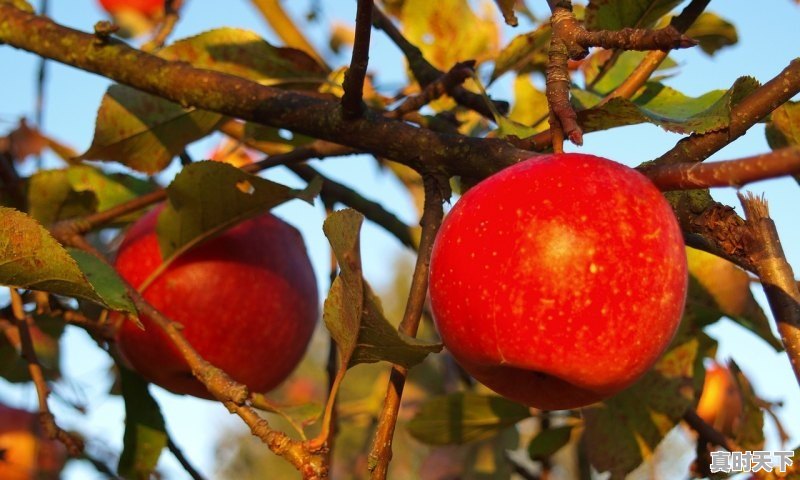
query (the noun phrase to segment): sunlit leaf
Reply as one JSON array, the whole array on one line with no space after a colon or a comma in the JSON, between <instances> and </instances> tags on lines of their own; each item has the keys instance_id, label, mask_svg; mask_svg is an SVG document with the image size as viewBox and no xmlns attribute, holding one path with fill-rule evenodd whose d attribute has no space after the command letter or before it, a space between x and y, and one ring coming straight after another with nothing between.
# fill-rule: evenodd
<instances>
[{"instance_id":1,"label":"sunlit leaf","mask_svg":"<svg viewBox=\"0 0 800 480\"><path fill-rule=\"evenodd\" d=\"M402 13L403 31L409 41L420 48L425 58L435 66L446 71L459 61L470 59L482 60L492 54L497 48L499 32L498 27L488 13L482 18L475 14L468 0L441 0L434 2L427 0L406 0L403 5Z\"/></svg>"},{"instance_id":2,"label":"sunlit leaf","mask_svg":"<svg viewBox=\"0 0 800 480\"><path fill-rule=\"evenodd\" d=\"M509 115L509 119L520 124L532 127L533 133L537 133L550 127L547 119L549 114L549 109L545 93L537 89L526 74L516 77L514 84L514 105Z\"/></svg>"},{"instance_id":3,"label":"sunlit leaf","mask_svg":"<svg viewBox=\"0 0 800 480\"><path fill-rule=\"evenodd\" d=\"M648 28L654 25L658 19L672 10L677 5L683 0L591 0L586 8L585 20L587 28L593 30L617 30L627 27Z\"/></svg>"},{"instance_id":4,"label":"sunlit leaf","mask_svg":"<svg viewBox=\"0 0 800 480\"><path fill-rule=\"evenodd\" d=\"M163 417L159 406L148 390L148 384L136 374L120 366L121 384L126 413L123 451L119 460L118 473L124 478L130 479L145 480L149 479L155 470L159 458L168 441Z\"/></svg>"},{"instance_id":5,"label":"sunlit leaf","mask_svg":"<svg viewBox=\"0 0 800 480\"><path fill-rule=\"evenodd\" d=\"M748 274L730 262L712 254L687 247L687 257L690 274L711 297L713 303L705 307L716 311L717 316L725 315L756 334L778 351L783 349L782 344L779 339L775 337L771 329L769 319L755 299L750 288L751 282ZM697 296L691 289L687 303L691 307L701 304L697 300Z\"/></svg>"},{"instance_id":6,"label":"sunlit leaf","mask_svg":"<svg viewBox=\"0 0 800 480\"><path fill-rule=\"evenodd\" d=\"M66 169L54 170L42 170L30 177L28 189L29 214L42 224L47 225L59 220L105 210L152 190L155 185L125 174L108 174L88 165L76 165ZM135 213L118 218L116 222L128 222L136 219L139 215Z\"/></svg>"},{"instance_id":7,"label":"sunlit leaf","mask_svg":"<svg viewBox=\"0 0 800 480\"><path fill-rule=\"evenodd\" d=\"M765 440L764 431L764 412L762 408L763 401L758 398L750 382L735 362L731 360L728 365L735 379L743 400L742 404L743 408L734 441L745 450L759 450L763 449Z\"/></svg>"},{"instance_id":8,"label":"sunlit leaf","mask_svg":"<svg viewBox=\"0 0 800 480\"><path fill-rule=\"evenodd\" d=\"M109 289L109 282L120 282L114 273L113 280L106 272L96 277L88 277L82 273L81 268L94 269L94 262L88 261L81 257L74 258L35 220L22 213L12 209L0 207L0 284L43 291L71 297L77 297L93 301L112 309L136 313L132 301L125 295L109 294L110 290L116 292L116 287ZM96 281L98 285L93 285L91 281Z\"/></svg>"},{"instance_id":9,"label":"sunlit leaf","mask_svg":"<svg viewBox=\"0 0 800 480\"><path fill-rule=\"evenodd\" d=\"M736 28L732 23L711 12L703 12L693 23L686 32L687 36L699 41L699 46L707 55L712 55L722 48L736 44L738 41L738 36Z\"/></svg>"},{"instance_id":10,"label":"sunlit leaf","mask_svg":"<svg viewBox=\"0 0 800 480\"><path fill-rule=\"evenodd\" d=\"M614 51L608 50L599 50L594 53L580 65L585 77L586 84L591 86L590 90L594 93L601 95L607 94L623 83L646 57L647 52L633 51L623 51L610 66L606 66L606 62L612 61ZM656 72L663 73L677 67L676 62L668 57L661 62ZM650 81L655 82L662 77L651 77ZM598 77L602 71L602 77Z\"/></svg>"},{"instance_id":11,"label":"sunlit leaf","mask_svg":"<svg viewBox=\"0 0 800 480\"><path fill-rule=\"evenodd\" d=\"M425 401L417 415L407 425L408 431L416 439L430 445L462 444L491 437L505 429L530 416L529 408L498 396L482 395L471 393L456 393L448 395L433 397Z\"/></svg>"},{"instance_id":12,"label":"sunlit leaf","mask_svg":"<svg viewBox=\"0 0 800 480\"><path fill-rule=\"evenodd\" d=\"M117 161L142 172L153 173L164 169L174 157L184 149L186 145L207 135L224 119L223 115L181 106L152 95L122 85L113 85L104 97L99 110L92 146L81 158ZM305 53L295 49L274 47L252 32L231 28L221 28L178 41L157 52L162 59L186 61L196 67L228 73L262 83L288 86L302 84L314 89L325 77L325 72L319 64Z\"/></svg>"},{"instance_id":13,"label":"sunlit leaf","mask_svg":"<svg viewBox=\"0 0 800 480\"><path fill-rule=\"evenodd\" d=\"M160 248L166 263L172 258L196 244L247 218L255 216L291 199L299 198L311 203L321 187L320 182L311 182L305 190L296 190L243 171L222 162L207 161L194 163L185 167L167 188L169 202L159 215L157 227Z\"/></svg>"},{"instance_id":14,"label":"sunlit leaf","mask_svg":"<svg viewBox=\"0 0 800 480\"><path fill-rule=\"evenodd\" d=\"M772 112L767 123L766 130L766 135L769 146L773 149L778 149L790 146L800 145L800 102L795 102L789 101L776 109Z\"/></svg>"},{"instance_id":15,"label":"sunlit leaf","mask_svg":"<svg viewBox=\"0 0 800 480\"><path fill-rule=\"evenodd\" d=\"M584 90L572 89L573 102L578 110L578 119L584 130L588 132L641 123L653 123L668 131L682 133L705 133L726 128L731 122L731 109L739 101L758 87L758 83L750 77L741 77L728 91L716 90L696 98L688 97L673 89L657 83L650 83L631 100L614 98L601 106L597 106L602 97Z\"/></svg>"}]
</instances>

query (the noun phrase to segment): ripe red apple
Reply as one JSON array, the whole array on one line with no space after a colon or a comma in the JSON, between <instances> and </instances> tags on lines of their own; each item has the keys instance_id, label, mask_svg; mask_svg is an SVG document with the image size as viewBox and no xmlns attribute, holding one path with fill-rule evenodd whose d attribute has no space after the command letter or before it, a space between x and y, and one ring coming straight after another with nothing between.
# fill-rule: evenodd
<instances>
[{"instance_id":1,"label":"ripe red apple","mask_svg":"<svg viewBox=\"0 0 800 480\"><path fill-rule=\"evenodd\" d=\"M444 343L467 372L493 390L513 400L544 410L577 408L611 396L632 384L652 367L672 339L682 315L687 285L687 267L682 235L670 206L651 182L637 171L609 160L585 154L555 154L535 157L503 170L475 186L460 199L444 221L433 248L430 276L430 295L435 321Z\"/></svg>"},{"instance_id":2,"label":"ripe red apple","mask_svg":"<svg viewBox=\"0 0 800 480\"><path fill-rule=\"evenodd\" d=\"M60 442L41 437L38 416L34 413L0 404L0 479L7 480L56 480L66 461L67 455L66 449Z\"/></svg>"},{"instance_id":3,"label":"ripe red apple","mask_svg":"<svg viewBox=\"0 0 800 480\"><path fill-rule=\"evenodd\" d=\"M100 5L110 14L115 15L124 10L135 12L149 18L155 18L162 14L164 7L164 0L99 0Z\"/></svg>"},{"instance_id":4,"label":"ripe red apple","mask_svg":"<svg viewBox=\"0 0 800 480\"><path fill-rule=\"evenodd\" d=\"M278 385L292 372L305 352L318 318L318 298L315 277L300 233L287 223L268 213L244 222L180 255L142 292L145 299L167 316L183 325L183 335L204 358L256 392L266 392ZM146 330L141 330L131 322L124 322L118 334L118 348L134 369L149 380L171 391L211 399L209 392L192 374L188 366L166 335L146 316L140 316ZM140 286L163 261L155 231L158 214L163 207L158 207L143 217L131 227L120 247L115 266L121 275L135 287Z\"/></svg>"}]
</instances>

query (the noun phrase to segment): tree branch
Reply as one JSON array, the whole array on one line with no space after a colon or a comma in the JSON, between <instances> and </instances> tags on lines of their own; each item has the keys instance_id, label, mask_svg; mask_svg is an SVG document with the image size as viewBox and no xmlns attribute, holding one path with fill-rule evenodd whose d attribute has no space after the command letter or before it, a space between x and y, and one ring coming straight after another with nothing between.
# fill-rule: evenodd
<instances>
[{"instance_id":1,"label":"tree branch","mask_svg":"<svg viewBox=\"0 0 800 480\"><path fill-rule=\"evenodd\" d=\"M419 251L404 315L399 326L401 332L412 337L416 336L427 295L429 266L434 241L443 217L442 205L444 196L442 189L447 187L446 181L432 176L424 176L425 194L425 206L421 220L422 232ZM393 366L390 377L386 395L369 456L369 462L372 480L384 480L388 472L388 466L391 459L392 442L407 372L406 368Z\"/></svg>"},{"instance_id":2,"label":"tree branch","mask_svg":"<svg viewBox=\"0 0 800 480\"><path fill-rule=\"evenodd\" d=\"M741 451L740 447L734 443L723 434L710 425L697 414L695 410L690 408L686 410L682 418L699 435L698 442L710 443L721 447L730 452L737 451Z\"/></svg>"},{"instance_id":3,"label":"tree branch","mask_svg":"<svg viewBox=\"0 0 800 480\"><path fill-rule=\"evenodd\" d=\"M341 100L346 118L357 118L363 114L365 107L363 100L363 88L368 66L369 50L372 21L373 0L358 0L357 7L355 37L350 66L345 75L343 83L344 94Z\"/></svg>"},{"instance_id":4,"label":"tree branch","mask_svg":"<svg viewBox=\"0 0 800 480\"><path fill-rule=\"evenodd\" d=\"M800 147L790 147L763 154L735 160L705 163L682 163L678 164L653 166L640 169L661 191L677 190L700 189L727 186L740 187L751 182L793 174L800 173Z\"/></svg>"},{"instance_id":5,"label":"tree branch","mask_svg":"<svg viewBox=\"0 0 800 480\"><path fill-rule=\"evenodd\" d=\"M411 126L399 120L387 119L368 109L362 119L345 120L338 102L316 98L299 93L264 86L252 81L218 72L194 68L183 62L168 61L139 51L113 39L99 43L96 37L61 26L48 19L29 14L7 3L0 3L0 41L54 60L102 75L127 85L186 106L192 106L280 128L284 128L318 138L346 145L403 163L420 172L482 178L517 161L531 156L530 152L517 149L502 139L482 139L439 133ZM418 154L420 150L426 152L424 159Z\"/></svg>"},{"instance_id":6,"label":"tree branch","mask_svg":"<svg viewBox=\"0 0 800 480\"><path fill-rule=\"evenodd\" d=\"M731 109L729 126L722 130L701 134L693 134L681 140L670 150L653 161L661 165L685 162L700 162L741 136L752 126L763 119L776 108L789 100L800 91L800 59L794 59L783 71L749 95Z\"/></svg>"},{"instance_id":7,"label":"tree branch","mask_svg":"<svg viewBox=\"0 0 800 480\"><path fill-rule=\"evenodd\" d=\"M747 229L746 245L748 254L759 277L777 325L781 338L799 384L800 384L800 292L791 267L785 257L775 225L769 215L767 201L750 194L746 195L738 194L745 212Z\"/></svg>"},{"instance_id":8,"label":"tree branch","mask_svg":"<svg viewBox=\"0 0 800 480\"><path fill-rule=\"evenodd\" d=\"M192 465L179 447L174 441L172 437L168 435L167 438L167 446L169 450L191 478L194 480L204 480L204 478Z\"/></svg>"},{"instance_id":9,"label":"tree branch","mask_svg":"<svg viewBox=\"0 0 800 480\"><path fill-rule=\"evenodd\" d=\"M40 424L44 433L48 438L57 440L65 446L70 456L79 457L83 451L84 445L81 439L67 432L57 425L55 418L49 409L48 402L50 390L34 347L28 323L32 321L24 311L22 298L14 287L9 288L12 309L19 335L21 353L27 364L30 376L35 386L38 398L39 412L38 412Z\"/></svg>"},{"instance_id":10,"label":"tree branch","mask_svg":"<svg viewBox=\"0 0 800 480\"><path fill-rule=\"evenodd\" d=\"M142 50L149 52L160 49L174 29L180 17L180 10L184 0L165 0L165 4L164 15L159 24L156 32L152 39L142 46Z\"/></svg>"}]
</instances>

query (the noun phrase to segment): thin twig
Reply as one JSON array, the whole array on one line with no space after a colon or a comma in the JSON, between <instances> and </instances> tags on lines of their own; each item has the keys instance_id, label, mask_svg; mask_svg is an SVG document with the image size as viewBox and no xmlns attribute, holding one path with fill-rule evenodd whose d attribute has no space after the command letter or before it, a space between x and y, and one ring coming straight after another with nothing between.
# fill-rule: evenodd
<instances>
[{"instance_id":1,"label":"thin twig","mask_svg":"<svg viewBox=\"0 0 800 480\"><path fill-rule=\"evenodd\" d=\"M410 113L418 110L432 101L438 99L456 86L460 85L474 74L475 61L458 62L454 67L435 81L428 84L421 93L409 97L393 111L387 113L386 117L393 118L401 118Z\"/></svg>"},{"instance_id":2,"label":"thin twig","mask_svg":"<svg viewBox=\"0 0 800 480\"><path fill-rule=\"evenodd\" d=\"M428 274L433 243L443 218L442 206L444 195L442 189L446 187L442 180L434 176L427 175L423 177L425 189L425 205L421 221L422 231L419 251L404 315L399 326L401 332L412 337L416 336L424 306L428 287ZM369 462L372 480L382 480L386 478L392 454L392 442L407 372L406 368L393 366L391 372L386 395L369 456Z\"/></svg>"},{"instance_id":3,"label":"thin twig","mask_svg":"<svg viewBox=\"0 0 800 480\"><path fill-rule=\"evenodd\" d=\"M748 235L746 239L747 251L759 277L777 325L779 333L797 380L800 385L800 294L791 266L786 259L774 222L770 217L766 200L750 194L746 195L738 194L745 213Z\"/></svg>"},{"instance_id":4,"label":"thin twig","mask_svg":"<svg viewBox=\"0 0 800 480\"><path fill-rule=\"evenodd\" d=\"M48 59L44 58L40 58L38 67L37 78L35 113L34 120L37 129L42 129L44 119L45 99L45 90ZM49 0L41 0L41 15L48 16L49 12ZM43 167L43 155L39 153L36 161L38 170Z\"/></svg>"},{"instance_id":5,"label":"thin twig","mask_svg":"<svg viewBox=\"0 0 800 480\"><path fill-rule=\"evenodd\" d=\"M167 438L167 446L169 450L191 478L194 480L204 480L204 478L191 464L180 448L175 443L172 437L168 435Z\"/></svg>"},{"instance_id":6,"label":"thin twig","mask_svg":"<svg viewBox=\"0 0 800 480\"><path fill-rule=\"evenodd\" d=\"M658 165L640 169L661 191L699 189L727 186L740 187L751 182L788 175L800 173L800 147L788 147L767 153L735 160L706 163L684 163L669 165Z\"/></svg>"},{"instance_id":7,"label":"thin twig","mask_svg":"<svg viewBox=\"0 0 800 480\"><path fill-rule=\"evenodd\" d=\"M350 66L345 75L342 85L344 92L341 102L346 119L359 117L364 113L363 92L364 83L367 72L372 21L373 0L358 0L356 18L355 37Z\"/></svg>"},{"instance_id":8,"label":"thin twig","mask_svg":"<svg viewBox=\"0 0 800 480\"><path fill-rule=\"evenodd\" d=\"M741 451L741 447L737 445L730 439L710 425L698 415L694 409L687 409L682 418L691 428L697 432L699 437L698 442L709 443L719 446L730 452L737 451Z\"/></svg>"},{"instance_id":9,"label":"thin twig","mask_svg":"<svg viewBox=\"0 0 800 480\"><path fill-rule=\"evenodd\" d=\"M58 426L53 415L50 411L47 401L50 391L32 341L29 325L32 320L24 311L22 298L15 288L9 288L12 309L19 334L21 354L27 363L29 374L35 386L37 394L39 407L38 416L43 433L49 438L60 441L66 448L70 456L75 457L80 456L84 448L83 440L70 434Z\"/></svg>"},{"instance_id":10,"label":"thin twig","mask_svg":"<svg viewBox=\"0 0 800 480\"><path fill-rule=\"evenodd\" d=\"M164 16L161 20L157 30L152 39L142 46L142 51L154 51L159 49L163 46L167 39L174 29L180 17L180 10L184 0L165 0Z\"/></svg>"}]
</instances>

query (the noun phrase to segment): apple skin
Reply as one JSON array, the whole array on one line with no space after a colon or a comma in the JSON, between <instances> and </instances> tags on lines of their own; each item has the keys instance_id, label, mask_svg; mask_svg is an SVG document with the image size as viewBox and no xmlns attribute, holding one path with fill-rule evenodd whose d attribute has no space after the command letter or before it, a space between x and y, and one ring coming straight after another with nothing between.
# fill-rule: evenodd
<instances>
[{"instance_id":1,"label":"apple skin","mask_svg":"<svg viewBox=\"0 0 800 480\"><path fill-rule=\"evenodd\" d=\"M144 298L169 318L183 324L182 333L201 356L256 392L266 392L277 386L293 371L305 352L319 316L318 295L315 277L300 233L287 223L268 213L245 221L221 234L194 247L177 258L143 292ZM129 321L123 323L118 333L117 344L122 355L144 378L173 392L211 399L211 394L192 374L190 369L167 336L147 316L139 316L146 329L140 329ZM154 228L163 204L145 215L131 227L120 247L115 266L120 274L135 287L139 287L163 261Z\"/></svg>"},{"instance_id":2,"label":"apple skin","mask_svg":"<svg viewBox=\"0 0 800 480\"><path fill-rule=\"evenodd\" d=\"M154 18L161 15L164 8L164 0L99 0L100 4L105 11L111 14L114 14L122 10L129 10L137 12L149 18Z\"/></svg>"},{"instance_id":3,"label":"apple skin","mask_svg":"<svg viewBox=\"0 0 800 480\"><path fill-rule=\"evenodd\" d=\"M0 449L3 453L0 459L0 479L7 480L55 480L59 478L59 472L63 469L67 456L66 448L58 441L45 438L40 433L38 416L34 413L0 404Z\"/></svg>"},{"instance_id":4,"label":"apple skin","mask_svg":"<svg viewBox=\"0 0 800 480\"><path fill-rule=\"evenodd\" d=\"M538 156L516 164L484 180L464 194L445 219L433 247L429 289L434 318L444 344L467 372L500 395L530 406L548 410L576 408L605 399L631 385L653 366L673 338L682 316L687 286L687 265L682 235L672 210L656 187L645 176L621 164L591 155L569 153Z\"/></svg>"},{"instance_id":5,"label":"apple skin","mask_svg":"<svg viewBox=\"0 0 800 480\"><path fill-rule=\"evenodd\" d=\"M703 390L696 408L697 414L704 420L725 435L733 435L738 425L743 409L742 395L730 369L715 362L707 368L704 383Z\"/></svg>"}]
</instances>

